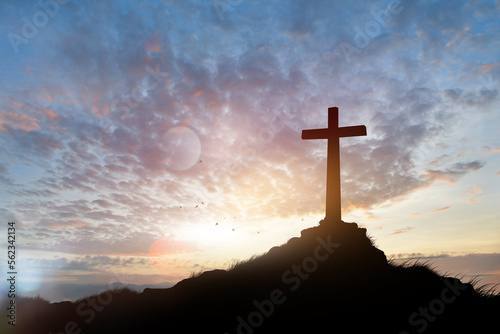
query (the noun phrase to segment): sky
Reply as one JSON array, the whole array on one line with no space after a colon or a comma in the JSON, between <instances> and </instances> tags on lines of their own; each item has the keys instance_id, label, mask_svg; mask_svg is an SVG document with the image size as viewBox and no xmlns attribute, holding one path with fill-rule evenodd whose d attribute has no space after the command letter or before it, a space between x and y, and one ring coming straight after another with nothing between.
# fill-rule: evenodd
<instances>
[{"instance_id":1,"label":"sky","mask_svg":"<svg viewBox=\"0 0 500 334\"><path fill-rule=\"evenodd\" d=\"M388 258L429 260L437 270L470 279L477 276L482 284L500 283L500 112L500 3L496 1L277 1L223 0L203 1L83 1L70 0L8 1L0 3L0 205L2 273L7 272L7 223L15 220L19 290L23 293L40 292L48 284L103 284L117 281L136 284L175 283L195 272L226 267L299 236L302 229L314 226L325 216L326 140L301 140L301 130L326 127L328 107L338 106L340 126L366 125L367 136L341 139L342 219L363 226Z\"/></svg>"}]
</instances>

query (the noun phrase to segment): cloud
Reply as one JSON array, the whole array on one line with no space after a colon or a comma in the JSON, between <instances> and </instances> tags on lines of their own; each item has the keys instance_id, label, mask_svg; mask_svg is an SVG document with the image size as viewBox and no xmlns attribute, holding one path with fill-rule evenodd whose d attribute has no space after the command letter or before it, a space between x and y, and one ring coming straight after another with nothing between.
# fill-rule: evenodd
<instances>
[{"instance_id":1,"label":"cloud","mask_svg":"<svg viewBox=\"0 0 500 334\"><path fill-rule=\"evenodd\" d=\"M8 112L0 111L0 131L7 131L6 125L7 126L15 130L19 130L23 131L28 132L40 129L40 127L37 123L36 119L31 118L25 115L20 115L16 113L12 112Z\"/></svg>"},{"instance_id":2,"label":"cloud","mask_svg":"<svg viewBox=\"0 0 500 334\"><path fill-rule=\"evenodd\" d=\"M15 130L20 130L26 132L28 132L42 129L43 126L52 127L47 123L57 124L61 118L53 109L35 105L25 101L21 101L10 96L7 100L0 104L8 111L0 111L0 131L5 131L5 125ZM18 94L12 94L15 96Z\"/></svg>"},{"instance_id":3,"label":"cloud","mask_svg":"<svg viewBox=\"0 0 500 334\"><path fill-rule=\"evenodd\" d=\"M426 254L418 252L416 253L403 253L393 254L393 257L398 260L403 261L411 260L416 259L414 260L419 260L419 262L423 262L430 259L449 258L447 257L453 256L452 255L444 253L432 254Z\"/></svg>"},{"instance_id":4,"label":"cloud","mask_svg":"<svg viewBox=\"0 0 500 334\"><path fill-rule=\"evenodd\" d=\"M164 51L161 42L161 37L157 30L157 33L156 31L155 35L150 41L146 42L145 47L148 52L156 53L160 53Z\"/></svg>"},{"instance_id":5,"label":"cloud","mask_svg":"<svg viewBox=\"0 0 500 334\"><path fill-rule=\"evenodd\" d=\"M484 149L488 152L491 152L493 154L500 153L500 147L495 147L493 148L486 145L483 145Z\"/></svg>"},{"instance_id":6,"label":"cloud","mask_svg":"<svg viewBox=\"0 0 500 334\"><path fill-rule=\"evenodd\" d=\"M8 165L4 163L0 163L0 183L4 183L3 184L8 186L13 185L15 184L13 179L9 176L9 170Z\"/></svg>"},{"instance_id":7,"label":"cloud","mask_svg":"<svg viewBox=\"0 0 500 334\"><path fill-rule=\"evenodd\" d=\"M431 169L426 171L427 176L430 180L448 183L452 184L456 182L459 178L470 172L480 170L486 163L476 160L465 163L459 161L448 168L440 170L436 169Z\"/></svg>"},{"instance_id":8,"label":"cloud","mask_svg":"<svg viewBox=\"0 0 500 334\"><path fill-rule=\"evenodd\" d=\"M126 267L141 266L145 266L149 265L149 259L141 257L113 256L99 255L93 256L88 255L84 256L78 256L71 259L64 257L59 257L55 259L26 258L26 264L33 268L53 269L62 270L81 270L86 271L91 270L108 269L112 268L114 269Z\"/></svg>"},{"instance_id":9,"label":"cloud","mask_svg":"<svg viewBox=\"0 0 500 334\"><path fill-rule=\"evenodd\" d=\"M445 207L439 208L432 211L432 213L446 211L452 208L452 206L447 206Z\"/></svg>"},{"instance_id":10,"label":"cloud","mask_svg":"<svg viewBox=\"0 0 500 334\"><path fill-rule=\"evenodd\" d=\"M477 195L482 194L483 192L481 188L480 188L476 185L475 184L472 190L468 190L464 191L464 194Z\"/></svg>"},{"instance_id":11,"label":"cloud","mask_svg":"<svg viewBox=\"0 0 500 334\"><path fill-rule=\"evenodd\" d=\"M76 219L72 219L74 220L68 220L64 222L53 223L49 223L46 221L44 221L44 225L49 228L65 228L72 227L76 228L87 227L91 226L91 224L87 222Z\"/></svg>"},{"instance_id":12,"label":"cloud","mask_svg":"<svg viewBox=\"0 0 500 334\"><path fill-rule=\"evenodd\" d=\"M445 47L449 47L457 43L458 39L459 40L466 34L470 31L470 27L468 26L467 26L462 29L464 30L457 31L456 35L453 38L453 39L448 42L445 46Z\"/></svg>"},{"instance_id":13,"label":"cloud","mask_svg":"<svg viewBox=\"0 0 500 334\"><path fill-rule=\"evenodd\" d=\"M400 229L398 229L393 232L389 234L394 235L410 232L408 231L410 231L415 228L413 227L408 226Z\"/></svg>"},{"instance_id":14,"label":"cloud","mask_svg":"<svg viewBox=\"0 0 500 334\"><path fill-rule=\"evenodd\" d=\"M23 162L27 161L36 165L40 164L44 167L48 166L42 161L38 163L34 162L39 159L50 159L55 153L57 151L64 147L63 144L55 133L35 131L23 132L10 127L8 127L3 138L4 148L8 150L12 160Z\"/></svg>"},{"instance_id":15,"label":"cloud","mask_svg":"<svg viewBox=\"0 0 500 334\"><path fill-rule=\"evenodd\" d=\"M112 206L113 205L109 202L105 200L100 199L92 201L92 203L94 203L104 208L111 208Z\"/></svg>"},{"instance_id":16,"label":"cloud","mask_svg":"<svg viewBox=\"0 0 500 334\"><path fill-rule=\"evenodd\" d=\"M500 281L500 253L484 253L459 255L449 254L439 254L433 255L418 253L412 253L410 254L400 254L394 255L398 262L403 262L408 260L415 259L419 262L424 262L429 261L433 268L442 274L447 274L447 276L457 276L466 282L475 278L479 277L479 281L477 286L487 285L487 288L497 285L495 290L499 292L498 285Z\"/></svg>"},{"instance_id":17,"label":"cloud","mask_svg":"<svg viewBox=\"0 0 500 334\"><path fill-rule=\"evenodd\" d=\"M480 73L485 73L489 72L495 68L500 65L500 62L494 62L496 63L486 64L481 66L479 70Z\"/></svg>"}]
</instances>

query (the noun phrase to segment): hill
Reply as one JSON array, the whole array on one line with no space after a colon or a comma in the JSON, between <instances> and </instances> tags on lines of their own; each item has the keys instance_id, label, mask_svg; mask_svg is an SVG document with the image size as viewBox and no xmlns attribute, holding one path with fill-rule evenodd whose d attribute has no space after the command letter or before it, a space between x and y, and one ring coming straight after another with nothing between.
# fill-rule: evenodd
<instances>
[{"instance_id":1,"label":"hill","mask_svg":"<svg viewBox=\"0 0 500 334\"><path fill-rule=\"evenodd\" d=\"M112 290L74 302L49 303L40 299L27 298L18 300L18 318L14 333L169 333L312 333L316 332L349 333L485 333L495 326L495 318L500 312L500 297L478 292L472 284L462 282L456 278L442 276L424 265L401 266L389 263L384 253L373 245L364 228L360 228L354 223L333 224L322 221L319 226L303 230L300 237L291 239L285 244L271 249L265 254L237 264L227 270L211 270L188 278L167 289L146 289L141 293L126 289Z\"/></svg>"},{"instance_id":2,"label":"hill","mask_svg":"<svg viewBox=\"0 0 500 334\"><path fill-rule=\"evenodd\" d=\"M125 288L129 289L133 291L142 292L145 288L149 288L153 287L158 288L169 288L173 286L173 283L165 282L161 284L148 284L140 285L128 283L116 282L108 284L71 284L59 283L42 283L40 287L35 291L21 294L24 297L40 297L51 302L64 301L74 301L82 298L82 297L103 292L110 289L117 290ZM0 290L0 294L8 294L8 289L4 290Z\"/></svg>"}]
</instances>

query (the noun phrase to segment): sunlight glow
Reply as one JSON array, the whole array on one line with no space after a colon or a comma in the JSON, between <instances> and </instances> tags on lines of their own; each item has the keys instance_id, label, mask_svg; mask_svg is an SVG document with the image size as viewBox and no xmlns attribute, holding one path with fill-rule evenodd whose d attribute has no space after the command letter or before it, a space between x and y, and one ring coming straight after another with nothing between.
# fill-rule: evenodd
<instances>
[{"instance_id":1,"label":"sunlight glow","mask_svg":"<svg viewBox=\"0 0 500 334\"><path fill-rule=\"evenodd\" d=\"M205 223L203 224L193 224L180 230L177 234L182 240L193 242L200 246L213 246L231 243L235 242L235 241L241 233L237 229L237 225L230 225L226 222L219 223L213 223L209 225Z\"/></svg>"}]
</instances>

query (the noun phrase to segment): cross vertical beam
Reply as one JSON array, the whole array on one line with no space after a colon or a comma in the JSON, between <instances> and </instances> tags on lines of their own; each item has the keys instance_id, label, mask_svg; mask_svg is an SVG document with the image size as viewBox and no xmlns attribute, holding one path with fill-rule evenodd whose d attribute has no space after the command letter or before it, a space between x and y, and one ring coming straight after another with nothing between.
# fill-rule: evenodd
<instances>
[{"instance_id":1,"label":"cross vertical beam","mask_svg":"<svg viewBox=\"0 0 500 334\"><path fill-rule=\"evenodd\" d=\"M326 201L326 217L340 222L341 218L341 196L340 161L339 136L328 136L327 147L327 178ZM337 107L328 108L328 130L337 129L339 124L338 121L339 116Z\"/></svg>"},{"instance_id":2,"label":"cross vertical beam","mask_svg":"<svg viewBox=\"0 0 500 334\"><path fill-rule=\"evenodd\" d=\"M328 109L328 128L324 129L302 130L302 139L328 139L327 164L327 178L326 201L326 214L325 221L339 224L341 221L341 188L340 165L339 137L364 136L367 134L365 125L344 127L338 128L338 107L332 107Z\"/></svg>"}]
</instances>

